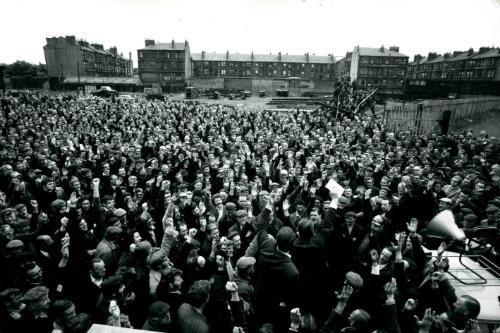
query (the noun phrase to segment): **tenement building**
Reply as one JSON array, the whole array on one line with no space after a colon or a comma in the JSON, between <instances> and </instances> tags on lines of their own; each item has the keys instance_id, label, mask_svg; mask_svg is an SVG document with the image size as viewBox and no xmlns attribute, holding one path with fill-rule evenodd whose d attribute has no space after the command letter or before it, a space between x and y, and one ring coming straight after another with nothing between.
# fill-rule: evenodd
<instances>
[{"instance_id":1,"label":"tenement building","mask_svg":"<svg viewBox=\"0 0 500 333\"><path fill-rule=\"evenodd\" d=\"M204 52L192 54L193 80L193 85L210 85L228 88L239 88L249 90L266 90L270 91L279 88L300 89L304 90L325 87L335 79L335 60L333 56L321 56L311 55L307 53L303 55L273 54L260 54L218 53L209 53Z\"/></svg>"},{"instance_id":2,"label":"tenement building","mask_svg":"<svg viewBox=\"0 0 500 333\"><path fill-rule=\"evenodd\" d=\"M470 48L468 51L457 51L440 55L434 52L429 53L427 57L416 55L413 62L408 65L406 79L406 93L411 96L418 97L444 97L474 94L489 94L496 95L500 94L500 48L481 47L477 52Z\"/></svg>"},{"instance_id":3,"label":"tenement building","mask_svg":"<svg viewBox=\"0 0 500 333\"><path fill-rule=\"evenodd\" d=\"M123 57L118 51L116 47L112 47L106 50L102 44L92 43L82 40L76 40L75 36L67 36L65 37L58 37L46 38L47 43L44 47L44 52L49 80L52 88L60 88L65 81L74 81L83 82L90 77L121 78L130 78L132 75L133 67L130 53L128 58ZM101 81L112 81L111 79Z\"/></svg>"},{"instance_id":4,"label":"tenement building","mask_svg":"<svg viewBox=\"0 0 500 333\"><path fill-rule=\"evenodd\" d=\"M250 90L255 93L262 90L272 91L279 88L285 88L302 92L322 89L327 92L335 78L335 60L332 55L324 56L311 55L307 53L303 55L269 54L210 53L204 52L190 54L189 42L181 43L157 43L153 40L146 40L144 48L138 50L138 66L140 78L145 87L160 86L163 91L178 91L187 85L202 88L229 88Z\"/></svg>"},{"instance_id":5,"label":"tenement building","mask_svg":"<svg viewBox=\"0 0 500 333\"><path fill-rule=\"evenodd\" d=\"M395 46L387 48L383 46L379 48L360 47L356 46L352 53L348 52L345 58L345 71L350 76L351 82L356 81L358 85L369 89L373 89L377 88L379 93L394 94L399 94L403 92L406 68L409 57L399 52L399 47Z\"/></svg>"},{"instance_id":6,"label":"tenement building","mask_svg":"<svg viewBox=\"0 0 500 333\"><path fill-rule=\"evenodd\" d=\"M156 43L155 40L147 39L145 42L145 47L138 50L138 67L140 79L145 87L160 86L165 92L178 91L184 88L191 76L191 64L189 43L186 41L183 43L177 43L173 40L169 43Z\"/></svg>"}]
</instances>

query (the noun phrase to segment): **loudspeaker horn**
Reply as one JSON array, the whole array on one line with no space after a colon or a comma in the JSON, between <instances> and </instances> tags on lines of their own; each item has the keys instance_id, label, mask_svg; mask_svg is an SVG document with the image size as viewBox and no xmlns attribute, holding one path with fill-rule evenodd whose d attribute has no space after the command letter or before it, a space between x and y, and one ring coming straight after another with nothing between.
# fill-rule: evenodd
<instances>
[{"instance_id":1,"label":"loudspeaker horn","mask_svg":"<svg viewBox=\"0 0 500 333\"><path fill-rule=\"evenodd\" d=\"M436 236L451 240L463 240L466 238L465 234L462 229L459 228L455 222L455 219L451 210L446 209L440 212L431 220L427 226L427 234L431 236Z\"/></svg>"}]
</instances>

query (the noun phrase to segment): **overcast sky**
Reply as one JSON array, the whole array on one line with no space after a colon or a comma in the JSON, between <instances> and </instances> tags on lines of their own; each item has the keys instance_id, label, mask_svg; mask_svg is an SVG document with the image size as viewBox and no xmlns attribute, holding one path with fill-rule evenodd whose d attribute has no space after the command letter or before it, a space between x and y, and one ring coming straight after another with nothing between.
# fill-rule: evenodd
<instances>
[{"instance_id":1,"label":"overcast sky","mask_svg":"<svg viewBox=\"0 0 500 333\"><path fill-rule=\"evenodd\" d=\"M67 0L3 0L0 7L2 12L0 23L0 63L11 63L17 60L24 60L34 63L45 63L43 49L46 37L72 35L88 41L103 44L106 49L114 45L127 57L130 51L136 68L137 49L143 47L145 37L164 42L189 40L191 52L277 53L328 55L343 56L355 46L374 47L398 45L401 52L413 58L414 53L426 54L432 51L442 53L457 50L477 49L481 46L500 46L500 0L87 0L83 1Z\"/></svg>"}]
</instances>

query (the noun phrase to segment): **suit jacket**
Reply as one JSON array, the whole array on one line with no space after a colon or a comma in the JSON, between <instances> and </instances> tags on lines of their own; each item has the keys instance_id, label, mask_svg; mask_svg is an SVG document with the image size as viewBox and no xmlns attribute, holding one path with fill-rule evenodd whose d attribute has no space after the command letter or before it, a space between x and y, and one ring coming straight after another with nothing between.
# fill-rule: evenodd
<instances>
[{"instance_id":1,"label":"suit jacket","mask_svg":"<svg viewBox=\"0 0 500 333\"><path fill-rule=\"evenodd\" d=\"M256 290L257 316L259 320L259 324L269 322L273 323L279 332L288 327L290 310L297 306L298 301L299 281L299 272L291 259L290 255L284 253L278 250L274 239L269 238L267 231L264 229L257 234L256 238L258 245L258 250L256 272ZM269 224L268 218L266 218L264 224Z\"/></svg>"},{"instance_id":2,"label":"suit jacket","mask_svg":"<svg viewBox=\"0 0 500 333\"><path fill-rule=\"evenodd\" d=\"M77 313L83 312L92 315L96 311L97 305L102 299L102 292L100 287L99 287L91 281L90 274L87 274L78 284L73 287L74 292L72 299L75 305Z\"/></svg>"},{"instance_id":3,"label":"suit jacket","mask_svg":"<svg viewBox=\"0 0 500 333\"><path fill-rule=\"evenodd\" d=\"M289 316L290 309L296 308L299 288L299 272L289 256L286 254L276 249L273 253L265 253L260 256L257 268L257 275L256 292L258 315L264 322L270 322L274 323L276 327L281 328L288 326L288 316L283 315L287 313Z\"/></svg>"}]
</instances>

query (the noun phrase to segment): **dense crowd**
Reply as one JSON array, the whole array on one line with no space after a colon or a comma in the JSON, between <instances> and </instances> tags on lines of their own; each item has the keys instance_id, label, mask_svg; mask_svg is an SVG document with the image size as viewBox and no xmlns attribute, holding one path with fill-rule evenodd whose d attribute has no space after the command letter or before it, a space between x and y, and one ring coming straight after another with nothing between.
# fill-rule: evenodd
<instances>
[{"instance_id":1,"label":"dense crowd","mask_svg":"<svg viewBox=\"0 0 500 333\"><path fill-rule=\"evenodd\" d=\"M458 226L466 231L479 227L500 226L500 174L498 141L484 132L418 136L411 132L390 132L376 115L265 111L252 112L221 105L206 105L184 101L110 100L92 97L53 96L32 92L1 96L0 179L0 332L86 332L93 323L163 332L248 332L432 332L477 331L480 302L468 295L457 296L448 278L447 242L440 243L434 258L425 254L426 226L439 211L451 210ZM500 240L495 238L484 255L497 262ZM344 189L340 194L326 186L332 179Z\"/></svg>"}]
</instances>

